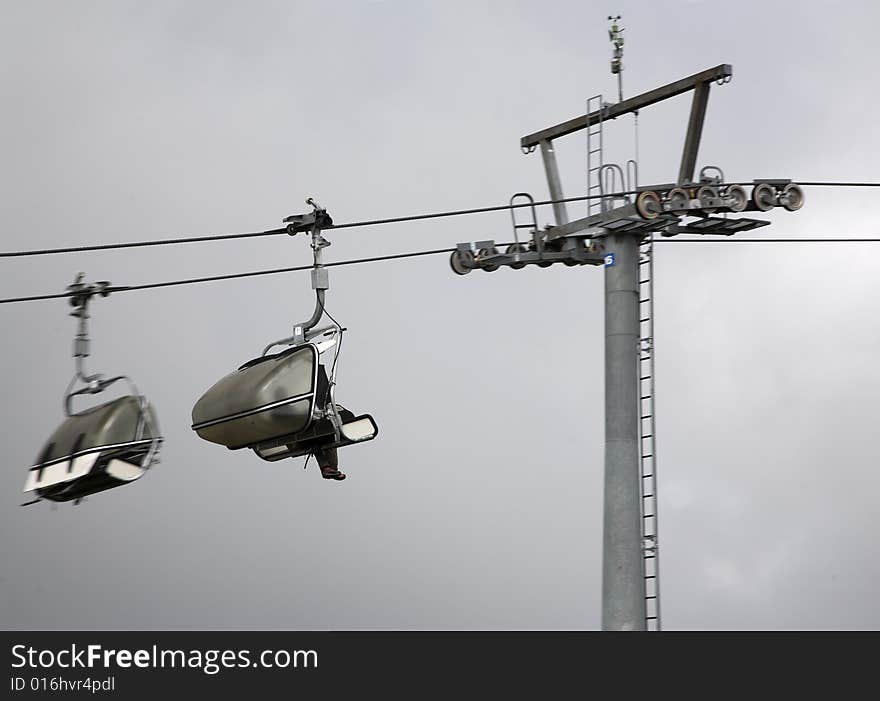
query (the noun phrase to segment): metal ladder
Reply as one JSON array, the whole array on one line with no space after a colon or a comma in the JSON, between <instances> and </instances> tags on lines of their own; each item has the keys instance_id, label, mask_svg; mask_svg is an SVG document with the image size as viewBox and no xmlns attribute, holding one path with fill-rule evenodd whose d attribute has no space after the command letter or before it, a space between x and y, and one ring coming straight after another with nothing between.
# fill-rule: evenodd
<instances>
[{"instance_id":1,"label":"metal ladder","mask_svg":"<svg viewBox=\"0 0 880 701\"><path fill-rule=\"evenodd\" d=\"M531 238L536 239L536 235L538 228L536 210L534 199L529 193L520 192L514 194L509 201L514 240L517 245L529 245L521 243L519 236L520 230L526 230L529 234ZM521 212L519 220L517 217L517 209L522 209L526 210L524 216ZM540 241L538 241L536 246L540 245Z\"/></svg>"},{"instance_id":2,"label":"metal ladder","mask_svg":"<svg viewBox=\"0 0 880 701\"><path fill-rule=\"evenodd\" d=\"M642 542L644 562L645 594L645 621L647 631L661 631L658 532L657 462L656 455L654 329L653 295L654 255L652 235L650 234L640 245L639 280L639 304L640 332L638 360L639 394L639 428Z\"/></svg>"},{"instance_id":3,"label":"metal ladder","mask_svg":"<svg viewBox=\"0 0 880 701\"><path fill-rule=\"evenodd\" d=\"M601 196L602 192L600 172L603 165L603 132L602 128L603 102L602 94L588 98L587 103L587 115L597 111L601 117L596 124L587 126L587 195L595 198L588 200L588 216L604 212Z\"/></svg>"}]
</instances>

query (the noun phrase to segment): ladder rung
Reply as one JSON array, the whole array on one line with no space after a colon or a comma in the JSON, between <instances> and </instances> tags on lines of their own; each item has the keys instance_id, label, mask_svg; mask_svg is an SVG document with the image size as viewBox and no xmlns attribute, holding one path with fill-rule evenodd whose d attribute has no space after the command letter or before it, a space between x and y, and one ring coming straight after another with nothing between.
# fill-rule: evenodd
<instances>
[{"instance_id":1,"label":"ladder rung","mask_svg":"<svg viewBox=\"0 0 880 701\"><path fill-rule=\"evenodd\" d=\"M655 599L658 597L654 596L646 596L645 598L646 600Z\"/></svg>"},{"instance_id":2,"label":"ladder rung","mask_svg":"<svg viewBox=\"0 0 880 701\"><path fill-rule=\"evenodd\" d=\"M649 494L646 494L641 497L644 499L655 497L653 493Z\"/></svg>"},{"instance_id":3,"label":"ladder rung","mask_svg":"<svg viewBox=\"0 0 880 701\"><path fill-rule=\"evenodd\" d=\"M640 318L640 323L647 322L651 320L651 318L650 317Z\"/></svg>"},{"instance_id":4,"label":"ladder rung","mask_svg":"<svg viewBox=\"0 0 880 701\"><path fill-rule=\"evenodd\" d=\"M654 416L651 414L647 414L649 415L644 415L639 418L644 419L652 418Z\"/></svg>"},{"instance_id":5,"label":"ladder rung","mask_svg":"<svg viewBox=\"0 0 880 701\"><path fill-rule=\"evenodd\" d=\"M655 579L656 577L656 575L645 575L645 579Z\"/></svg>"},{"instance_id":6,"label":"ladder rung","mask_svg":"<svg viewBox=\"0 0 880 701\"><path fill-rule=\"evenodd\" d=\"M654 457L653 454L647 454L642 456L643 459L652 458Z\"/></svg>"},{"instance_id":7,"label":"ladder rung","mask_svg":"<svg viewBox=\"0 0 880 701\"><path fill-rule=\"evenodd\" d=\"M648 616L647 615L646 620L657 620L658 617L656 616Z\"/></svg>"},{"instance_id":8,"label":"ladder rung","mask_svg":"<svg viewBox=\"0 0 880 701\"><path fill-rule=\"evenodd\" d=\"M650 518L654 517L654 514L646 514L641 517L644 519Z\"/></svg>"},{"instance_id":9,"label":"ladder rung","mask_svg":"<svg viewBox=\"0 0 880 701\"><path fill-rule=\"evenodd\" d=\"M640 303L645 303L651 301L651 299L649 296L648 298L640 299Z\"/></svg>"},{"instance_id":10,"label":"ladder rung","mask_svg":"<svg viewBox=\"0 0 880 701\"><path fill-rule=\"evenodd\" d=\"M652 398L652 395L643 395L645 396L640 396L640 399L643 400Z\"/></svg>"},{"instance_id":11,"label":"ladder rung","mask_svg":"<svg viewBox=\"0 0 880 701\"><path fill-rule=\"evenodd\" d=\"M651 282L651 280L649 277L648 279L640 280L639 281L640 284L645 284Z\"/></svg>"},{"instance_id":12,"label":"ladder rung","mask_svg":"<svg viewBox=\"0 0 880 701\"><path fill-rule=\"evenodd\" d=\"M647 376L642 376L638 379L645 381L644 380L652 379L652 377L651 375L645 375Z\"/></svg>"},{"instance_id":13,"label":"ladder rung","mask_svg":"<svg viewBox=\"0 0 880 701\"><path fill-rule=\"evenodd\" d=\"M652 438L653 436L653 434L647 434L640 437L643 439Z\"/></svg>"},{"instance_id":14,"label":"ladder rung","mask_svg":"<svg viewBox=\"0 0 880 701\"><path fill-rule=\"evenodd\" d=\"M649 473L651 474L642 475L642 479L652 478L654 475L653 473Z\"/></svg>"}]
</instances>

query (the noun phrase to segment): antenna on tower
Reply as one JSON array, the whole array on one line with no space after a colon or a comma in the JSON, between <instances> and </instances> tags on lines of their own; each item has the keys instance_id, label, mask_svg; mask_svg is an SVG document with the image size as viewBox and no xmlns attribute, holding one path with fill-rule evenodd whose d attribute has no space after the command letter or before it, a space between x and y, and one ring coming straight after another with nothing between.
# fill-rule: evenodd
<instances>
[{"instance_id":1,"label":"antenna on tower","mask_svg":"<svg viewBox=\"0 0 880 701\"><path fill-rule=\"evenodd\" d=\"M614 49L611 61L611 73L617 75L618 79L619 102L623 102L622 91L622 76L623 66L622 61L624 40L623 35L624 30L620 25L621 15L607 17L610 23L609 32L609 37Z\"/></svg>"},{"instance_id":2,"label":"antenna on tower","mask_svg":"<svg viewBox=\"0 0 880 701\"><path fill-rule=\"evenodd\" d=\"M618 83L618 96L619 102L623 102L622 85L622 74L624 66L622 62L624 41L623 34L624 29L620 25L621 15L607 16L610 23L609 30L609 38L613 47L613 55L611 61L611 74L617 75ZM637 180L637 175L639 156L638 119L638 110L633 110L634 124L634 137L635 155L633 160L635 172L634 181Z\"/></svg>"}]
</instances>

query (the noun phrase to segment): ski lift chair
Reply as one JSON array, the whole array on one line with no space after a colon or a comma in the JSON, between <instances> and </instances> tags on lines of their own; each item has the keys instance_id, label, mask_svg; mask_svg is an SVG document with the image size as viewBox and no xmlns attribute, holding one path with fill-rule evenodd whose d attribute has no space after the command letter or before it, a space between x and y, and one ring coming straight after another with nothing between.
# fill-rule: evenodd
<instances>
[{"instance_id":1,"label":"ski lift chair","mask_svg":"<svg viewBox=\"0 0 880 701\"><path fill-rule=\"evenodd\" d=\"M334 322L334 326L314 329L324 314L324 295L329 286L328 274L321 261L321 249L330 244L320 234L321 227L333 224L328 214L309 198L314 211L306 215L295 215L285 219L290 234L311 230L314 259L311 284L316 293L316 306L311 319L294 327L294 336L268 344L260 356L247 362L209 388L195 404L192 413L192 428L203 439L223 445L232 450L251 448L262 460L273 461L305 455L321 455L338 448L374 439L378 432L377 424L369 414L356 415L335 402L335 374L344 329ZM321 355L334 349L329 374L321 360ZM292 347L269 355L270 349L283 344ZM337 480L345 476L335 471Z\"/></svg>"},{"instance_id":2,"label":"ski lift chair","mask_svg":"<svg viewBox=\"0 0 880 701\"><path fill-rule=\"evenodd\" d=\"M81 273L75 283L68 288L71 292L71 304L77 308L71 315L79 317L79 332L74 343L76 371L64 395L64 410L67 417L49 438L27 476L23 492L34 492L37 498L32 503L45 499L58 502L71 501L77 503L86 496L130 483L140 478L154 462L158 462L158 452L162 440L153 408L126 375L105 379L100 374L86 375L83 366L83 359L89 355L89 339L87 334L88 302L96 294L109 294L108 283L81 284ZM74 412L71 405L75 396L86 394L98 394L120 380L126 380L132 392L94 407ZM85 387L72 391L78 381L85 383Z\"/></svg>"},{"instance_id":3,"label":"ski lift chair","mask_svg":"<svg viewBox=\"0 0 880 701\"><path fill-rule=\"evenodd\" d=\"M339 329L319 329L310 340L274 354L264 355L247 362L212 386L196 403L192 411L193 428L201 438L225 446L230 449L251 448L262 459L272 461L305 455L321 450L337 448L374 438L379 430L369 414L357 416L334 402L332 389L325 367L320 361L321 354L338 344ZM315 336L326 337L313 343Z\"/></svg>"}]
</instances>

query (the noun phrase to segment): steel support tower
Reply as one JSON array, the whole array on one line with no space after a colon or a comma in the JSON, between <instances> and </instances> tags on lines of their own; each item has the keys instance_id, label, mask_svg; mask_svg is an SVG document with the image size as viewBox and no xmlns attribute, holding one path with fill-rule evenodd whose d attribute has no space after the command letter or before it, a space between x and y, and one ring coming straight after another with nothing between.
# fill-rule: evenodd
<instances>
[{"instance_id":1,"label":"steel support tower","mask_svg":"<svg viewBox=\"0 0 880 701\"><path fill-rule=\"evenodd\" d=\"M769 221L727 216L748 211L764 212L779 206L794 212L803 205L803 191L789 180L754 180L750 197L740 184L725 183L720 168L705 165L696 181L694 173L711 83L729 83L733 67L723 64L612 105L603 102L601 96L588 100L588 113L523 137L519 145L526 154L540 147L557 224L538 232L532 197L519 192L510 203L532 207L529 222L518 224L514 215L515 243L501 253L493 240L458 244L450 264L458 275L477 269L493 271L503 266L518 269L530 264L605 265L605 426L602 619L603 630L661 630L660 606L653 298L653 235L703 234L728 235L769 225ZM690 91L694 91L676 183L642 186L637 183L637 167L624 169L603 159L602 128L608 121ZM554 140L587 129L588 191L591 198L586 217L571 221L566 207L554 149ZM532 240L521 242L518 232L529 228Z\"/></svg>"}]
</instances>

